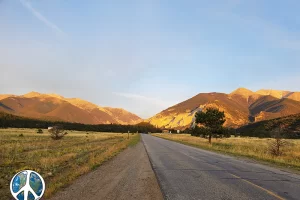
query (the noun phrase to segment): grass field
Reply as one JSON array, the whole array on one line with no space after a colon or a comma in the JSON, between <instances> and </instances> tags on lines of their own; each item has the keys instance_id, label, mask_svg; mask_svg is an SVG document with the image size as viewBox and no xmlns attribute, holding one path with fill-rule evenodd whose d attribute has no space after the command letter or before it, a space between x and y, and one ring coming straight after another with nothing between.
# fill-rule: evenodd
<instances>
[{"instance_id":1,"label":"grass field","mask_svg":"<svg viewBox=\"0 0 300 200\"><path fill-rule=\"evenodd\" d=\"M46 184L46 191L44 197L48 198L58 190L63 187L71 183L77 177L94 169L127 147L135 144L140 140L139 134L131 135L128 141L127 134L113 133L80 132L76 131L68 131L68 135L62 139L56 141L51 139L46 129L43 134L37 134L35 129L0 129L0 199L11 199L9 187L10 180L16 172L25 169L35 170L41 174L45 180Z\"/></svg>"},{"instance_id":2,"label":"grass field","mask_svg":"<svg viewBox=\"0 0 300 200\"><path fill-rule=\"evenodd\" d=\"M216 139L212 139L212 145L209 144L207 139L192 136L188 134L152 134L155 136L178 142L200 148L216 151L228 153L234 155L242 156L268 162L280 166L300 170L300 140L286 140L287 146L283 148L283 155L278 157L270 155L268 149L272 139L248 138L232 138Z\"/></svg>"}]
</instances>

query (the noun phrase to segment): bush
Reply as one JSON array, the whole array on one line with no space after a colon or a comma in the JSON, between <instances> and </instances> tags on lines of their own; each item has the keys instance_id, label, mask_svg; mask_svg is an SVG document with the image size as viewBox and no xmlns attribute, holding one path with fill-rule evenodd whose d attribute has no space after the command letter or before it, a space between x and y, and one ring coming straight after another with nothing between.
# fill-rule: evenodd
<instances>
[{"instance_id":1,"label":"bush","mask_svg":"<svg viewBox=\"0 0 300 200\"><path fill-rule=\"evenodd\" d=\"M53 128L49 130L50 135L52 139L57 140L61 139L66 135L69 133L65 132L64 132L63 128L60 126L54 126Z\"/></svg>"},{"instance_id":2,"label":"bush","mask_svg":"<svg viewBox=\"0 0 300 200\"><path fill-rule=\"evenodd\" d=\"M283 153L283 148L289 144L283 139L283 132L282 128L278 128L273 130L272 135L274 139L270 142L269 147L269 151L271 155L276 156L281 156Z\"/></svg>"},{"instance_id":3,"label":"bush","mask_svg":"<svg viewBox=\"0 0 300 200\"><path fill-rule=\"evenodd\" d=\"M42 134L43 132L43 130L42 129L38 129L37 132L37 133Z\"/></svg>"},{"instance_id":4,"label":"bush","mask_svg":"<svg viewBox=\"0 0 300 200\"><path fill-rule=\"evenodd\" d=\"M180 132L183 133L187 134L191 133L193 129L189 128L187 128L184 130Z\"/></svg>"}]
</instances>

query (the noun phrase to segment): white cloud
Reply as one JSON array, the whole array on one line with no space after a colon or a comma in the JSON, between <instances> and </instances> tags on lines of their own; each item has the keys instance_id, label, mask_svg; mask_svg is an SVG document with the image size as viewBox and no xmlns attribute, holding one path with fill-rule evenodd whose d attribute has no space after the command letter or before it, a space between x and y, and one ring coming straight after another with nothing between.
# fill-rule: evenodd
<instances>
[{"instance_id":1,"label":"white cloud","mask_svg":"<svg viewBox=\"0 0 300 200\"><path fill-rule=\"evenodd\" d=\"M67 34L56 25L50 21L39 12L35 9L32 6L27 0L20 0L20 1L24 7L28 9L33 15L47 26L52 29L58 34L62 36L66 36Z\"/></svg>"}]
</instances>

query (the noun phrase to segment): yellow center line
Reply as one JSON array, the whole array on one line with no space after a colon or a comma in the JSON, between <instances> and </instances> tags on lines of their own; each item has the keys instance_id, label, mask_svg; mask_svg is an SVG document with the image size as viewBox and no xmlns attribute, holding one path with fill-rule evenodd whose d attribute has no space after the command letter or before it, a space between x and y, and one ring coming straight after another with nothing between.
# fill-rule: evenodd
<instances>
[{"instance_id":1,"label":"yellow center line","mask_svg":"<svg viewBox=\"0 0 300 200\"><path fill-rule=\"evenodd\" d=\"M266 192L270 195L280 200L284 200L286 199L282 197L269 190L264 188L249 181L238 176L231 173L228 173L234 177L239 179L253 186L262 190Z\"/></svg>"}]
</instances>

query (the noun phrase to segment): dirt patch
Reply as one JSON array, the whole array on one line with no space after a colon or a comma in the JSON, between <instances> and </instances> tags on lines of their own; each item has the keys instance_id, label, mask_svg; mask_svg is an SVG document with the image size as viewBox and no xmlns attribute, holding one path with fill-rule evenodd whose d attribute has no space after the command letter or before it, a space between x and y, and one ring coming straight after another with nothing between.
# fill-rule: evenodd
<instances>
[{"instance_id":1,"label":"dirt patch","mask_svg":"<svg viewBox=\"0 0 300 200\"><path fill-rule=\"evenodd\" d=\"M51 200L62 200L60 199L69 200L79 199L100 200L104 199L107 200L114 200L112 199L125 200L129 199L158 200L163 199L163 197L156 178L149 161L148 156L145 150L143 143L139 142L136 146L128 148L110 161L105 163L94 171L77 179L74 183L62 191L58 192Z\"/></svg>"}]
</instances>

